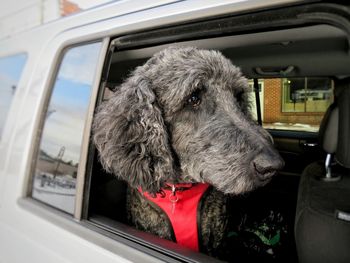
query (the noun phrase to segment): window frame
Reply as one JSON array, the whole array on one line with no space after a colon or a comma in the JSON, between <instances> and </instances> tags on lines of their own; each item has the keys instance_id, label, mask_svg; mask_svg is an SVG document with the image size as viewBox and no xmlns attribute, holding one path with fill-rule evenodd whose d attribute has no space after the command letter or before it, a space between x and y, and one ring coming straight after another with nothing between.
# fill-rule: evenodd
<instances>
[{"instance_id":1,"label":"window frame","mask_svg":"<svg viewBox=\"0 0 350 263\"><path fill-rule=\"evenodd\" d=\"M43 103L40 108L40 115L36 129L35 138L33 145L34 148L31 156L32 160L29 175L29 179L27 184L26 197L34 201L35 202L54 210L59 214L72 216L71 217L76 220L81 220L82 208L83 208L82 203L85 179L86 160L91 129L93 113L95 106L97 93L99 89L100 79L102 74L106 51L109 45L110 39L109 37L104 37L65 45L57 51L58 55L52 64L52 70L50 73L43 97ZM62 210L44 202L37 200L32 197L36 166L40 149L41 140L44 128L46 116L57 78L61 66L65 55L70 49L98 42L102 43L101 44L97 61L95 74L91 86L91 94L85 119L84 124L83 134L76 180L76 193L75 198L74 211L72 215Z\"/></svg>"},{"instance_id":2,"label":"window frame","mask_svg":"<svg viewBox=\"0 0 350 263\"><path fill-rule=\"evenodd\" d=\"M291 123L296 124L295 122L285 122L277 120L272 122L264 122L264 116L266 115L270 118L272 118L265 109L264 101L265 99L265 88L267 91L270 89L270 85L265 83L265 81L277 80L280 84L279 85L280 99L279 112L278 116L282 118L283 117L318 117L322 119L329 105L333 103L334 91L334 80L330 77L325 76L319 77L312 76L310 79L326 79L330 81L332 94L331 99L325 111L283 111L283 107L285 102L285 88L283 84L285 80L290 79L303 79L307 80L309 77L304 76L298 77L285 77L284 76L271 78L267 77L263 78L262 76L261 78L247 79L254 95L254 100L251 101L252 107L251 109L256 111L252 112L254 117L259 115L259 110L262 118L262 123L260 124L258 118L254 119L263 127L269 131L294 132L299 132L299 134L304 132L307 133L317 134L319 131L309 130L302 130L290 128L271 128L275 122ZM255 92L254 83L254 79L258 79L260 102L260 109L256 104L257 93ZM321 120L319 124L315 123L310 125L318 126L321 124ZM304 122L300 123L309 125L311 123ZM306 101L304 101L305 107L306 105Z\"/></svg>"},{"instance_id":3,"label":"window frame","mask_svg":"<svg viewBox=\"0 0 350 263\"><path fill-rule=\"evenodd\" d=\"M324 116L322 115L326 112L324 111L307 111L307 101L308 100L304 99L303 103L304 105L304 111L288 111L283 108L283 104L286 103L285 98L286 97L288 92L286 92L285 81L289 79L295 79L295 77L287 77L285 78L281 78L281 96L282 94L281 103L281 114L286 115L296 115L300 116L315 115L319 116L320 115ZM311 79L316 78L323 78L325 79L327 77L314 77L316 76L310 77L305 76L303 77L297 77L298 79L303 78L306 83ZM334 91L334 82L331 78L327 78L330 80L332 94ZM305 82L304 84L304 88L299 90L307 90L305 87ZM306 98L308 98L307 94Z\"/></svg>"}]
</instances>

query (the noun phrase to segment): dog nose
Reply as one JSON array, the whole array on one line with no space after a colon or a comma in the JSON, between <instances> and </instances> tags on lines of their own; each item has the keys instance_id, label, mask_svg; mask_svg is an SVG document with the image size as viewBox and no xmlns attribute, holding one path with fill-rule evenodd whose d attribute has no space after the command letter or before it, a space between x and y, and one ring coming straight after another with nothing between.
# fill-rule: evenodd
<instances>
[{"instance_id":1,"label":"dog nose","mask_svg":"<svg viewBox=\"0 0 350 263\"><path fill-rule=\"evenodd\" d=\"M271 178L276 172L277 171L283 168L284 164L284 162L276 150L272 149L265 149L261 152L253 159L252 164L254 170L256 174L260 180L265 180Z\"/></svg>"}]
</instances>

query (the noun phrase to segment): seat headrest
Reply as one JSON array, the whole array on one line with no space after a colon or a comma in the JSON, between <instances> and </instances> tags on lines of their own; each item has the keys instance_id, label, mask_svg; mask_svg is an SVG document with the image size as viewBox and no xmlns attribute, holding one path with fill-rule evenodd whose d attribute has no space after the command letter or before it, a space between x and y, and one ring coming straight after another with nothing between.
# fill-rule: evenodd
<instances>
[{"instance_id":1,"label":"seat headrest","mask_svg":"<svg viewBox=\"0 0 350 263\"><path fill-rule=\"evenodd\" d=\"M326 112L320 126L319 135L320 143L323 149L328 153L334 154L337 162L341 165L347 168L350 168L350 78L341 80L337 80L335 83L336 88L335 91L335 102L331 105Z\"/></svg>"}]
</instances>

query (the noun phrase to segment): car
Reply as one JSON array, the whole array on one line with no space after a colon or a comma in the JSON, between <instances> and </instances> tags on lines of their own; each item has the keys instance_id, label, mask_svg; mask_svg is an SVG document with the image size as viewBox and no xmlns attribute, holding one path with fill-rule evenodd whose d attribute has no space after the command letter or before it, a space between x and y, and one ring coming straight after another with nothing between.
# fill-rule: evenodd
<instances>
[{"instance_id":1,"label":"car","mask_svg":"<svg viewBox=\"0 0 350 263\"><path fill-rule=\"evenodd\" d=\"M265 262L350 262L350 229L350 117L350 61L349 57L350 33L350 5L344 2L306 1L283 0L279 1L169 1L125 1L112 2L11 36L0 40L0 262L207 262L260 260ZM133 69L147 61L152 55L170 45L195 47L218 50L238 66L249 81L252 90L249 96L254 119L268 131L286 165L269 184L248 194L230 197L228 208L230 220L226 249L216 258L192 251L175 243L138 230L128 222L125 206L127 185L103 169L91 137L91 127L96 109L101 102L108 99Z\"/></svg>"}]
</instances>

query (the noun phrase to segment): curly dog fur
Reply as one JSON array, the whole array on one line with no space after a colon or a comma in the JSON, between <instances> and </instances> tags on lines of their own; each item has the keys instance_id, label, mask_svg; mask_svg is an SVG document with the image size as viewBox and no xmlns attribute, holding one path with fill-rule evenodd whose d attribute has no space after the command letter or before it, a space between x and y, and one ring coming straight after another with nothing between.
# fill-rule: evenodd
<instances>
[{"instance_id":1,"label":"curly dog fur","mask_svg":"<svg viewBox=\"0 0 350 263\"><path fill-rule=\"evenodd\" d=\"M93 123L94 139L103 168L129 183L128 205L132 221L138 228L171 240L169 226L161 213L149 205L135 189L141 186L143 190L153 194L159 192L165 183L190 182L207 182L215 188L206 197L201 217L204 252L211 254L220 245L225 230L226 194L239 194L250 191L267 183L273 174L283 166L283 162L274 148L269 134L252 120L248 98L249 85L239 69L218 51L201 50L193 47L180 48L170 47L156 54L143 65L135 69L131 75L121 86L117 88L113 97L99 106Z\"/></svg>"}]
</instances>

